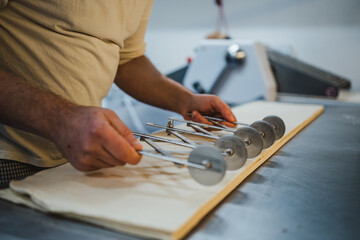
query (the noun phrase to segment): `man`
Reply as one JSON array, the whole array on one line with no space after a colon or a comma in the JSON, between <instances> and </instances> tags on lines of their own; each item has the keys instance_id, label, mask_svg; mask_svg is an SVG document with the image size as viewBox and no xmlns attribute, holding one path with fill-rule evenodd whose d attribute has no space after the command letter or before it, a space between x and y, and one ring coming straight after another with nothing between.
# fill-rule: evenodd
<instances>
[{"instance_id":1,"label":"man","mask_svg":"<svg viewBox=\"0 0 360 240\"><path fill-rule=\"evenodd\" d=\"M144 55L145 50L144 35L153 2L148 0L67 0L11 1L0 0L0 46L0 123L0 164L1 182L6 184L13 179L19 179L47 167L57 166L68 161L78 170L86 171L126 164L137 164L142 158L137 152L142 146L113 111L101 108L101 100L105 97L113 82L128 94L143 102L182 114L187 119L202 122L207 122L203 115L219 115L230 121L236 120L229 107L216 96L208 95L197 95L161 74Z\"/></svg>"}]
</instances>

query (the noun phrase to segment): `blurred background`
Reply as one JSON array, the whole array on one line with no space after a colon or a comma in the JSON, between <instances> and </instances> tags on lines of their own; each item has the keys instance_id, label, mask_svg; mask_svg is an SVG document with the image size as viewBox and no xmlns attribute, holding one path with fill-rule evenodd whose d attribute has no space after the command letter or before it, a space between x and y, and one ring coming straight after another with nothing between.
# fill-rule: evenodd
<instances>
[{"instance_id":1,"label":"blurred background","mask_svg":"<svg viewBox=\"0 0 360 240\"><path fill-rule=\"evenodd\" d=\"M267 45L274 46L278 45L291 47L293 55L300 60L349 79L352 84L351 91L360 91L360 0L222 0L228 26L226 34L235 39L250 39L259 41ZM194 50L201 40L211 33L215 32L219 16L219 10L214 0L184 0L180 1L170 0L155 0L146 38L147 44L147 55L162 73L167 74L180 68L187 64L187 58L194 55ZM151 132L151 130L143 126L143 122L148 120L153 122L166 121L166 117L174 114L152 108L137 102L126 96L113 86L109 95L104 101L104 107L112 108L132 130Z\"/></svg>"}]
</instances>

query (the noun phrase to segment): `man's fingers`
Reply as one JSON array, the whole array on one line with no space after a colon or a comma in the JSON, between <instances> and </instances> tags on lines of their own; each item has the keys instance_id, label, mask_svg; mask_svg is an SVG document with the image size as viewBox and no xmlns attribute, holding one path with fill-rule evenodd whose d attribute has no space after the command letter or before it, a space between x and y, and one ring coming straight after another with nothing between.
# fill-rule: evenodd
<instances>
[{"instance_id":1,"label":"man's fingers","mask_svg":"<svg viewBox=\"0 0 360 240\"><path fill-rule=\"evenodd\" d=\"M100 149L92 153L89 153L84 156L81 160L73 164L75 168L81 171L91 171L103 168L107 168L117 166L122 166L126 164L122 161L117 159L113 156L103 147L100 148Z\"/></svg>"},{"instance_id":2,"label":"man's fingers","mask_svg":"<svg viewBox=\"0 0 360 240\"><path fill-rule=\"evenodd\" d=\"M71 162L71 163L76 170L77 168L77 170L85 172L97 170L99 168L93 167L95 166L85 165L80 165L73 162Z\"/></svg>"},{"instance_id":3,"label":"man's fingers","mask_svg":"<svg viewBox=\"0 0 360 240\"><path fill-rule=\"evenodd\" d=\"M192 111L191 115L192 121L193 121L205 124L212 125L214 125L209 121L197 111L195 110L193 111Z\"/></svg>"},{"instance_id":4,"label":"man's fingers","mask_svg":"<svg viewBox=\"0 0 360 240\"><path fill-rule=\"evenodd\" d=\"M90 164L90 166L91 166L97 169L103 168L107 168L112 167L114 166L108 163L102 159L100 158L96 158L98 159L93 159Z\"/></svg>"},{"instance_id":5,"label":"man's fingers","mask_svg":"<svg viewBox=\"0 0 360 240\"><path fill-rule=\"evenodd\" d=\"M86 155L81 161L76 162L72 162L72 165L78 170L88 172L86 171L91 171L96 170L102 168L107 168L112 166L100 159L90 155Z\"/></svg>"},{"instance_id":6,"label":"man's fingers","mask_svg":"<svg viewBox=\"0 0 360 240\"><path fill-rule=\"evenodd\" d=\"M129 142L131 146L137 150L142 150L142 145L135 137L132 133L130 129L125 125L115 113L111 111L112 112L109 112L107 116L110 123L115 130Z\"/></svg>"},{"instance_id":7,"label":"man's fingers","mask_svg":"<svg viewBox=\"0 0 360 240\"><path fill-rule=\"evenodd\" d=\"M105 133L106 138L103 139L104 143L103 145L107 152L115 159L119 162L123 162L128 163L133 165L138 163L141 160L142 156L137 153L137 149L134 148L125 137L119 134L115 129L110 126L109 127L109 128L105 130L104 135Z\"/></svg>"},{"instance_id":8,"label":"man's fingers","mask_svg":"<svg viewBox=\"0 0 360 240\"><path fill-rule=\"evenodd\" d=\"M234 122L236 121L236 117L235 116L231 110L231 108L224 102L220 99L221 98L216 97L213 104L213 107L216 111L217 112L221 114L222 118L230 122Z\"/></svg>"},{"instance_id":9,"label":"man's fingers","mask_svg":"<svg viewBox=\"0 0 360 240\"><path fill-rule=\"evenodd\" d=\"M98 160L99 159L100 159L108 164L112 166L124 166L126 163L123 161L117 159L103 146L102 145L102 150L99 154Z\"/></svg>"},{"instance_id":10,"label":"man's fingers","mask_svg":"<svg viewBox=\"0 0 360 240\"><path fill-rule=\"evenodd\" d=\"M223 121L219 123L221 124L231 128L235 128L237 125L231 122Z\"/></svg>"},{"instance_id":11,"label":"man's fingers","mask_svg":"<svg viewBox=\"0 0 360 240\"><path fill-rule=\"evenodd\" d=\"M194 110L191 114L192 117L188 117L185 119L190 120L197 122L198 122L209 125L215 125L210 121L208 120L198 112ZM236 127L236 124L226 121L220 121L219 123L228 127L232 127L230 128ZM220 118L224 118L221 115L220 116L216 116L214 117ZM213 130L212 128L208 128L207 130Z\"/></svg>"}]
</instances>

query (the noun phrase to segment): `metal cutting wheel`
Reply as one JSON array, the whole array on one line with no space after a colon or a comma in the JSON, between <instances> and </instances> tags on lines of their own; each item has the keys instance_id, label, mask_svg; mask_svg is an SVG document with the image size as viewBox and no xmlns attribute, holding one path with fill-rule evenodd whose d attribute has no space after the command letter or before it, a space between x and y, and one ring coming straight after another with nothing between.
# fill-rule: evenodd
<instances>
[{"instance_id":1,"label":"metal cutting wheel","mask_svg":"<svg viewBox=\"0 0 360 240\"><path fill-rule=\"evenodd\" d=\"M225 136L221 137L215 142L215 146L223 152L225 153L225 159L227 167L227 170L236 170L242 167L245 163L247 159L247 150L245 145L243 141L238 137L229 135L230 136Z\"/></svg>"},{"instance_id":2,"label":"metal cutting wheel","mask_svg":"<svg viewBox=\"0 0 360 240\"><path fill-rule=\"evenodd\" d=\"M209 186L215 184L219 182L223 179L227 167L225 162L224 157L221 153L216 147L212 146L199 146L191 152L188 158L188 162L205 166L207 166L207 169L200 169L189 166L188 169L191 175L195 180L201 184Z\"/></svg>"},{"instance_id":3,"label":"metal cutting wheel","mask_svg":"<svg viewBox=\"0 0 360 240\"><path fill-rule=\"evenodd\" d=\"M275 131L276 136L276 140L280 139L284 134L285 132L285 124L283 120L279 117L275 115L268 115L270 116L266 116L263 120L267 122L271 125L272 125Z\"/></svg>"},{"instance_id":4,"label":"metal cutting wheel","mask_svg":"<svg viewBox=\"0 0 360 240\"><path fill-rule=\"evenodd\" d=\"M263 148L263 140L259 132L255 129L251 127L243 127L238 129L237 129L234 134L234 135L239 137L245 142L247 150L248 156L250 158L257 157L255 156L259 155Z\"/></svg>"},{"instance_id":5,"label":"metal cutting wheel","mask_svg":"<svg viewBox=\"0 0 360 240\"><path fill-rule=\"evenodd\" d=\"M268 122L259 120L261 121L256 121L249 125L257 130L258 130L263 140L263 147L264 149L268 148L275 142L276 138L275 130L274 129Z\"/></svg>"}]
</instances>

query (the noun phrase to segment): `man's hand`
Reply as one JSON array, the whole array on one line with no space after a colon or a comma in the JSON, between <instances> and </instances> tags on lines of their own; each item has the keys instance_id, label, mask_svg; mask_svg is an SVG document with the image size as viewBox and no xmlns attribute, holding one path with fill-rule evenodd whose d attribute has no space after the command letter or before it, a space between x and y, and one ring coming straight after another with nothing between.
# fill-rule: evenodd
<instances>
[{"instance_id":1,"label":"man's hand","mask_svg":"<svg viewBox=\"0 0 360 240\"><path fill-rule=\"evenodd\" d=\"M218 97L214 95L209 95L205 94L201 95L199 94L195 94L190 102L188 106L182 114L185 119L194 121L211 125L213 124L207 120L204 116L211 116L221 118L227 121L221 123L230 127L234 127L234 125L228 122L235 122L236 118L232 112L229 106L225 103Z\"/></svg>"},{"instance_id":2,"label":"man's hand","mask_svg":"<svg viewBox=\"0 0 360 240\"><path fill-rule=\"evenodd\" d=\"M125 164L125 163L136 164L141 160L141 156L136 151L142 149L142 145L136 140L132 133L118 117L113 111L101 108L80 106L73 103L59 96L32 85L17 77L3 69L0 68L0 122L4 123L10 126L15 127L46 138L54 142L62 153L71 163L78 170L85 171Z\"/></svg>"},{"instance_id":3,"label":"man's hand","mask_svg":"<svg viewBox=\"0 0 360 240\"><path fill-rule=\"evenodd\" d=\"M101 168L105 168L128 163L131 164L136 164L141 160L141 156L136 151L142 149L142 146L127 127L113 111L106 109L94 107L90 107L76 106L68 113L63 118L63 122L57 135L57 137L54 141L64 155L75 168L81 171L89 171Z\"/></svg>"},{"instance_id":4,"label":"man's hand","mask_svg":"<svg viewBox=\"0 0 360 240\"><path fill-rule=\"evenodd\" d=\"M114 82L124 91L136 99L145 103L182 114L185 119L192 120L208 124L212 124L201 115L215 116L223 118L229 122L237 121L229 106L216 96L212 95L201 95L193 93L182 85L160 73L146 56L142 56L120 66L119 66L117 74ZM224 124L233 127L233 124L224 122ZM193 115L191 117L187 116L189 112Z\"/></svg>"}]
</instances>

